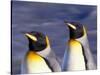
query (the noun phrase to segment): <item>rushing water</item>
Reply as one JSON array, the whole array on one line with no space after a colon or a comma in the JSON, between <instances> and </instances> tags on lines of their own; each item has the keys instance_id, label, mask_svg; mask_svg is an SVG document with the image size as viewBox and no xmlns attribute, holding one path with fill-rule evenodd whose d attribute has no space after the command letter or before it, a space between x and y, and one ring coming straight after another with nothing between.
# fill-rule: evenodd
<instances>
[{"instance_id":1,"label":"rushing water","mask_svg":"<svg viewBox=\"0 0 100 75\"><path fill-rule=\"evenodd\" d=\"M45 3L32 2L28 2L12 1L12 73L20 74L21 70L21 61L25 54L28 49L28 41L24 34L26 32L34 31L38 31L42 32L47 35L49 36L51 47L59 58L60 63L61 62L63 57L64 52L67 47L66 44L68 40L69 36L68 28L67 27L64 23L64 20L71 21L77 21L83 24L87 27L88 32L88 36L91 50L92 51L95 62L96 64L97 62L97 21L97 10L96 6L82 5L63 4Z\"/></svg>"}]
</instances>

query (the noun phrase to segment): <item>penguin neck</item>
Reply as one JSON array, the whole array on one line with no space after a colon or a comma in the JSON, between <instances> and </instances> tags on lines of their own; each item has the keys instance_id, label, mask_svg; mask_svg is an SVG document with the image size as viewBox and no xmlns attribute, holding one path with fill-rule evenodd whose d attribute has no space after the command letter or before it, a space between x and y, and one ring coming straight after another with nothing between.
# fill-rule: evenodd
<instances>
[{"instance_id":1,"label":"penguin neck","mask_svg":"<svg viewBox=\"0 0 100 75\"><path fill-rule=\"evenodd\" d=\"M37 46L33 44L31 43L33 42L29 42L29 50L30 50L34 51L32 50L37 51L41 51L45 49L46 45L41 45Z\"/></svg>"},{"instance_id":2,"label":"penguin neck","mask_svg":"<svg viewBox=\"0 0 100 75\"><path fill-rule=\"evenodd\" d=\"M76 40L80 42L82 45L86 45L87 44L88 45L87 33L85 27L83 27L84 33L84 35L79 38L76 38Z\"/></svg>"},{"instance_id":3,"label":"penguin neck","mask_svg":"<svg viewBox=\"0 0 100 75\"><path fill-rule=\"evenodd\" d=\"M89 44L87 36L87 34L85 34L81 37L74 40L80 41L79 42L83 45L81 46L86 46L84 45L88 46L89 49Z\"/></svg>"},{"instance_id":4,"label":"penguin neck","mask_svg":"<svg viewBox=\"0 0 100 75\"><path fill-rule=\"evenodd\" d=\"M48 56L51 51L51 47L49 45L43 50L36 53L38 54L45 58L46 57Z\"/></svg>"}]
</instances>

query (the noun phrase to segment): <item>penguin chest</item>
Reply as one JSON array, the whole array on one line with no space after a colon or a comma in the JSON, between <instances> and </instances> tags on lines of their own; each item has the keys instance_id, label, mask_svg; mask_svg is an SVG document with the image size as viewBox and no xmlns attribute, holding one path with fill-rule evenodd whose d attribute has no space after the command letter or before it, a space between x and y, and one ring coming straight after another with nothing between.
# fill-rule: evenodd
<instances>
[{"instance_id":1,"label":"penguin chest","mask_svg":"<svg viewBox=\"0 0 100 75\"><path fill-rule=\"evenodd\" d=\"M69 43L69 55L68 66L68 70L85 70L85 65L84 56L82 51L82 47L80 43L79 42L74 40L70 40Z\"/></svg>"},{"instance_id":2,"label":"penguin chest","mask_svg":"<svg viewBox=\"0 0 100 75\"><path fill-rule=\"evenodd\" d=\"M48 65L44 59L40 56L34 53L29 53L27 56L26 62L27 66L27 69L28 73L38 73L47 72L51 72L50 67L49 69Z\"/></svg>"}]
</instances>

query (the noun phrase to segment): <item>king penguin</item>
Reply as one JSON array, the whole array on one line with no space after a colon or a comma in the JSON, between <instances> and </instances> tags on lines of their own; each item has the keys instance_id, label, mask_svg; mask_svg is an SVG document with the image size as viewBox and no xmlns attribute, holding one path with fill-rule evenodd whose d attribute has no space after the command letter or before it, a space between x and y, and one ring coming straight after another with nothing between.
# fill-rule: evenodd
<instances>
[{"instance_id":1,"label":"king penguin","mask_svg":"<svg viewBox=\"0 0 100 75\"><path fill-rule=\"evenodd\" d=\"M35 31L31 31L33 32L27 33L24 35L28 38L29 44L29 49L25 56L25 63L24 67L26 66L26 70L25 67L24 70L25 72L22 73L29 73L27 74L34 73L39 73L54 72L60 72L61 71L61 67L57 59L57 57L53 51L52 49L51 51L51 49L48 36L40 32Z\"/></svg>"},{"instance_id":2,"label":"king penguin","mask_svg":"<svg viewBox=\"0 0 100 75\"><path fill-rule=\"evenodd\" d=\"M96 69L96 66L94 62L92 54L90 49L88 40L87 36L87 32L85 26L84 26L81 24L77 22L69 22L65 21L65 25L66 23L69 29L69 35L70 35L68 43L68 51L65 51L63 65L62 69L64 70L65 67L65 70L71 71L78 70L92 70Z\"/></svg>"}]
</instances>

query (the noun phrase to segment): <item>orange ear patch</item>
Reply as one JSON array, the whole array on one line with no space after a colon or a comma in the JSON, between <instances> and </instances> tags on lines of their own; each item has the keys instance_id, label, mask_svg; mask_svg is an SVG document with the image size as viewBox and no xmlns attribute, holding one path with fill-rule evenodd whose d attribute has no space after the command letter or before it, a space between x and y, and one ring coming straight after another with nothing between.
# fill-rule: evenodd
<instances>
[{"instance_id":1,"label":"orange ear patch","mask_svg":"<svg viewBox=\"0 0 100 75\"><path fill-rule=\"evenodd\" d=\"M50 45L49 42L48 36L46 36L47 47Z\"/></svg>"}]
</instances>

